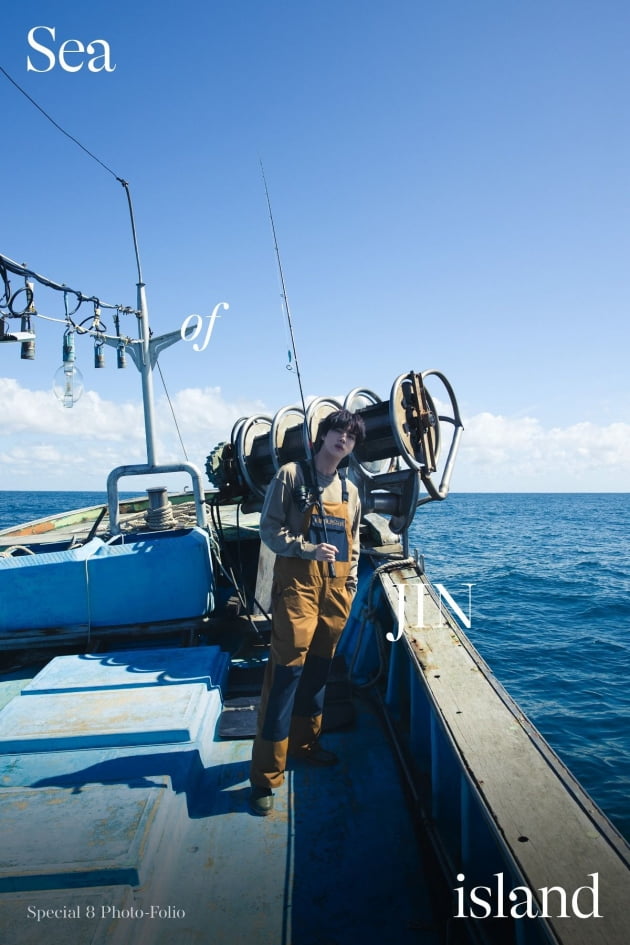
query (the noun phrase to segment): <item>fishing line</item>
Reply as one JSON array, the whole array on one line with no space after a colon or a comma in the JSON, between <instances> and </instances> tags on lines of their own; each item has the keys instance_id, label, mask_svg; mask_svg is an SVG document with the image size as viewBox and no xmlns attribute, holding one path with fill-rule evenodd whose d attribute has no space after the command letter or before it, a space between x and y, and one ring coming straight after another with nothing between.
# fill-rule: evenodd
<instances>
[{"instance_id":1,"label":"fishing line","mask_svg":"<svg viewBox=\"0 0 630 945\"><path fill-rule=\"evenodd\" d=\"M262 160L260 160L260 164L270 220L279 274L283 304L289 333L291 348L289 352L289 359L293 356L301 401L306 418L306 408L296 347L292 321L279 249L269 193ZM310 457L312 457L312 445L308 429L306 430ZM293 370L289 360L288 369Z\"/></svg>"},{"instance_id":2,"label":"fishing line","mask_svg":"<svg viewBox=\"0 0 630 945\"><path fill-rule=\"evenodd\" d=\"M319 507L324 542L328 544L328 538L324 506L321 496L321 490L318 485L318 477L314 452L306 415L306 404L304 395L292 321L279 249L269 193L262 160L259 159L266 197L281 285L282 295L290 337L293 358L304 418L304 426L308 457L312 468L313 482L315 493L315 505ZM328 563L329 577L335 577L336 573L333 561ZM291 369L290 365L286 365Z\"/></svg>"}]
</instances>

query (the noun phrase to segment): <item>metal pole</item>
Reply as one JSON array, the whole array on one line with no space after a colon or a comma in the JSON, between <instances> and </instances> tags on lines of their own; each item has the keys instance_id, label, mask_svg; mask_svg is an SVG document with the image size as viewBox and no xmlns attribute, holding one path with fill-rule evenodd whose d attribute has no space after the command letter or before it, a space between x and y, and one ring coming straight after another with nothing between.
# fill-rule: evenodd
<instances>
[{"instance_id":1,"label":"metal pole","mask_svg":"<svg viewBox=\"0 0 630 945\"><path fill-rule=\"evenodd\" d=\"M142 357L141 370L146 447L147 451L147 462L149 466L156 466L156 457L154 421L153 371L150 344L150 337L148 311L146 299L145 283L140 282L137 287L138 291L137 297L140 314L140 331L142 343Z\"/></svg>"}]
</instances>

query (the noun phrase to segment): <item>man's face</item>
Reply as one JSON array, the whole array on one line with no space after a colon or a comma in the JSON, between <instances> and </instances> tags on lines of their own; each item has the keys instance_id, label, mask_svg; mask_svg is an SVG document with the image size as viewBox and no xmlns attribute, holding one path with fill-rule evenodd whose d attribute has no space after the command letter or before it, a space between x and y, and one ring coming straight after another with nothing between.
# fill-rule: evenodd
<instances>
[{"instance_id":1,"label":"man's face","mask_svg":"<svg viewBox=\"0 0 630 945\"><path fill-rule=\"evenodd\" d=\"M356 440L355 436L346 430L336 429L332 428L324 437L322 443L322 447L328 453L335 456L339 463L344 459L353 451Z\"/></svg>"}]
</instances>

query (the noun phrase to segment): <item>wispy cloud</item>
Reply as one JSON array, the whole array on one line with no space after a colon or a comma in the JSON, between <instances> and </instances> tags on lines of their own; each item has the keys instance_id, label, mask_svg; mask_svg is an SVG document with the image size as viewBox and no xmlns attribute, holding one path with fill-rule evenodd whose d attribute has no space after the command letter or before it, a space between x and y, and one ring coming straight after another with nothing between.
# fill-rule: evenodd
<instances>
[{"instance_id":1,"label":"wispy cloud","mask_svg":"<svg viewBox=\"0 0 630 945\"><path fill-rule=\"evenodd\" d=\"M146 462L146 453L143 410L137 403L117 403L105 400L93 392L88 392L70 409L62 407L49 392L22 388L14 379L0 378L0 399L3 415L0 424L0 489L104 489L108 473L113 467ZM227 404L218 388L184 389L170 399L189 461L203 467L206 455L217 443L229 437L234 422L241 416L261 412L263 406L254 400ZM157 398L155 414L155 431L159 463L171 463L184 458L173 414L165 398Z\"/></svg>"},{"instance_id":2,"label":"wispy cloud","mask_svg":"<svg viewBox=\"0 0 630 945\"><path fill-rule=\"evenodd\" d=\"M108 471L117 466L146 461L143 414L140 404L109 401L90 391L71 409L63 408L48 391L23 389L15 379L0 378L1 425L0 430L0 489L104 489ZM564 427L546 428L537 417L511 417L484 412L463 419L465 430L451 488L458 491L627 491L630 474L630 423L616 422L601 427L585 421ZM261 401L226 402L219 387L181 389L171 399L179 434L167 399L159 396L156 406L156 434L159 462L168 463L184 459L179 437L180 433L189 460L203 469L207 454L219 442L228 438L237 418L269 412Z\"/></svg>"},{"instance_id":3,"label":"wispy cloud","mask_svg":"<svg viewBox=\"0 0 630 945\"><path fill-rule=\"evenodd\" d=\"M465 419L465 429L455 487L465 491L627 491L630 480L630 424L621 422L598 426L590 422L580 422L564 427L545 428L539 420L533 417L510 418L485 412Z\"/></svg>"}]
</instances>

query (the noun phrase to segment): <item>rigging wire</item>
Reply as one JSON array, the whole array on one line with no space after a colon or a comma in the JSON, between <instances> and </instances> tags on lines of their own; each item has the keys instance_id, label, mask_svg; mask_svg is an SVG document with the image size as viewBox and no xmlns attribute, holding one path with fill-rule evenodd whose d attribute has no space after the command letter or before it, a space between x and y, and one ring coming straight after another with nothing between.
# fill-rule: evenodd
<instances>
[{"instance_id":1,"label":"rigging wire","mask_svg":"<svg viewBox=\"0 0 630 945\"><path fill-rule=\"evenodd\" d=\"M67 131L30 95L20 86L0 64L0 70L16 89L24 95L53 126L76 145L122 185L125 191L127 199L138 275L138 282L143 284L139 254L134 212L130 192L129 183L123 178L117 174L103 161L85 146L73 135Z\"/></svg>"},{"instance_id":2,"label":"rigging wire","mask_svg":"<svg viewBox=\"0 0 630 945\"><path fill-rule=\"evenodd\" d=\"M0 70L5 76L40 112L49 121L64 135L72 141L90 157L94 160L117 180L122 183L126 183L113 170L89 150L76 138L68 132L44 110L9 74L0 64Z\"/></svg>"},{"instance_id":3,"label":"rigging wire","mask_svg":"<svg viewBox=\"0 0 630 945\"><path fill-rule=\"evenodd\" d=\"M129 183L115 172L103 161L66 130L31 96L20 86L0 64L0 71L53 126L76 145L122 185L127 199L137 272L139 285L144 285L141 266L135 218ZM54 283L1 256L0 261L10 271L31 276L42 284L52 288L76 295L78 302L75 313L83 301L91 301L102 307L115 309L117 313L134 311L138 315L137 311L119 306L107 305L95 297L85 297L82 293ZM159 362L158 369L173 418L184 456L188 460L187 454L173 407ZM9 285L2 266L0 270L5 283L5 289L8 290ZM84 333L89 330L82 327L88 319L75 326ZM10 308L12 299L8 299Z\"/></svg>"},{"instance_id":4,"label":"rigging wire","mask_svg":"<svg viewBox=\"0 0 630 945\"><path fill-rule=\"evenodd\" d=\"M156 362L156 366L161 379L162 383L171 412L182 450L186 461L188 461L188 457L174 409L159 362Z\"/></svg>"}]
</instances>

